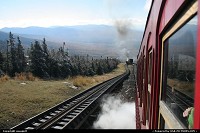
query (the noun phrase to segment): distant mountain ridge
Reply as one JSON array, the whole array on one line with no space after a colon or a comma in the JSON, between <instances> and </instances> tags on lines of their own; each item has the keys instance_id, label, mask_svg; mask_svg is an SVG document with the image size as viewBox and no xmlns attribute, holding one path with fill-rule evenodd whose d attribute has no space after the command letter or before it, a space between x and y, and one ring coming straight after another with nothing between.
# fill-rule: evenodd
<instances>
[{"instance_id":1,"label":"distant mountain ridge","mask_svg":"<svg viewBox=\"0 0 200 133\"><path fill-rule=\"evenodd\" d=\"M4 28L0 29L1 31L6 32L10 32L10 31L15 34L18 34L24 37L32 38L36 39L40 39L45 37L47 40L55 42L62 42L67 41L71 42L90 43L114 43L118 37L118 33L117 32L116 27L105 25L81 25L79 26L58 26L46 28L42 27L36 27L16 28ZM140 34L137 38L141 38L142 31L134 31L132 32L136 32Z\"/></svg>"},{"instance_id":2,"label":"distant mountain ridge","mask_svg":"<svg viewBox=\"0 0 200 133\"><path fill-rule=\"evenodd\" d=\"M75 51L77 48L80 52L82 48L83 49L85 49L81 51L90 51L94 53L94 51L100 55L100 54L105 55L111 55L122 54L118 51L124 49L122 48L128 49L135 54L136 54L139 48L139 46L143 33L142 31L132 30L132 28L129 32L129 37L125 38L120 38L120 36L116 27L107 25L80 25L76 26L56 26L45 28L47 27L38 27L32 26L34 27L18 28L4 28L0 29L0 36L0 40L5 40L5 34L1 35L2 34L6 32L7 34L11 31L14 35L19 36L20 36L21 40L26 46L30 46L31 42L35 40L42 40L44 37L48 42L48 46L53 47L58 47L62 46L63 42L66 42L66 47L70 48L68 49L74 49L70 51Z\"/></svg>"},{"instance_id":3,"label":"distant mountain ridge","mask_svg":"<svg viewBox=\"0 0 200 133\"><path fill-rule=\"evenodd\" d=\"M44 38L37 38L39 39L34 38L36 39L24 37L20 35L16 34L14 34L14 38L17 38L19 36L21 41L24 48L26 48L30 47L31 43L34 43L35 41L36 40L41 42L43 39ZM9 37L9 33L4 32L0 31L0 41L2 42L6 42L6 39L7 41ZM56 46L61 46L63 45L55 42L53 42L47 41L48 45L50 48L54 48ZM2 47L3 47L1 43L0 45Z\"/></svg>"}]
</instances>

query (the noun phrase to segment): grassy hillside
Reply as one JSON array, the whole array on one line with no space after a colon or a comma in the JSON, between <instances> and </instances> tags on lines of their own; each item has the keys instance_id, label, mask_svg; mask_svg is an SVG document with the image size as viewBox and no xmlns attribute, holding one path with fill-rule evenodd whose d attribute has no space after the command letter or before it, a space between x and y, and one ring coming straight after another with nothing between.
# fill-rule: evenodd
<instances>
[{"instance_id":1,"label":"grassy hillside","mask_svg":"<svg viewBox=\"0 0 200 133\"><path fill-rule=\"evenodd\" d=\"M90 87L123 73L125 71L124 64L120 64L117 69L110 73L100 76L87 77L83 77L79 76L63 80L51 81L45 81L38 79L34 81L24 81L17 79L12 79L6 78L0 80L0 129L6 129L10 128L35 115L41 112L46 110L51 107L83 91ZM77 88L73 88L76 86Z\"/></svg>"}]
</instances>

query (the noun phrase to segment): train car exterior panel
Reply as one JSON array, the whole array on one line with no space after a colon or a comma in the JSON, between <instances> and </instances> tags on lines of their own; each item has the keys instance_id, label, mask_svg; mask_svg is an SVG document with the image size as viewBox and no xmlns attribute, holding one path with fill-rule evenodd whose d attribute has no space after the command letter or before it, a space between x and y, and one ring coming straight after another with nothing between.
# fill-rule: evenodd
<instances>
[{"instance_id":1,"label":"train car exterior panel","mask_svg":"<svg viewBox=\"0 0 200 133\"><path fill-rule=\"evenodd\" d=\"M161 76L162 70L159 66L161 65L162 47L162 34L163 30L168 26L166 25L170 25L170 22L173 21L173 18L181 6L182 5L183 5L184 0L173 0L175 1L169 0L164 0L166 1L162 1L162 3L161 7L159 11L160 14L158 23L156 24L159 26L155 28L157 28L159 32L157 35L157 44L155 48L157 51L157 60L155 68L157 70L156 72L156 76L154 77L155 81L154 87L155 89L155 93L154 97L155 101L154 103L156 104L152 107L156 107L155 108L153 112L154 112L154 118L151 122L155 124L150 127L152 129L157 129L160 123L159 119L160 119L158 113L159 115L159 103L160 101L159 96L161 95L160 84L162 81Z\"/></svg>"},{"instance_id":2,"label":"train car exterior panel","mask_svg":"<svg viewBox=\"0 0 200 133\"><path fill-rule=\"evenodd\" d=\"M185 25L197 12L196 6L198 2L193 1L175 0L153 0L146 24L145 30L140 48L138 55L138 59L137 86L137 94L139 110L136 115L141 120L137 120L137 124L141 123L140 128L154 129L161 128L173 128L175 127L180 128L184 128L184 126L180 125L177 119L177 125L172 118L177 118L169 115L174 116L174 114L169 112L171 111L162 100L161 95L166 95L166 86L163 91L162 86L165 80L163 76L167 71L162 68L166 66L162 65L167 63L162 60L166 60L168 56L164 50L167 50L168 45L163 41L173 40L169 37L173 35L177 31L186 27ZM199 77L197 76L195 84L196 86L194 101L195 109L194 115L197 116L194 120L194 128L199 128L200 126L199 117L200 119L199 111L200 113L199 105L198 101L200 100L200 94L197 89L199 85ZM196 70L198 70L199 62L199 46L196 51L197 59L196 66ZM185 55L179 54L179 60L184 57L185 59ZM180 72L184 72L183 65L180 70ZM162 122L164 119L165 125L163 126ZM196 76L198 75L199 71L196 71ZM199 45L199 41L197 41L198 47ZM174 45L170 44L170 48ZM181 35L181 32L176 33ZM175 45L176 48L179 45ZM183 28L180 27L184 26ZM165 115L167 114L170 116Z\"/></svg>"},{"instance_id":3,"label":"train car exterior panel","mask_svg":"<svg viewBox=\"0 0 200 133\"><path fill-rule=\"evenodd\" d=\"M162 21L160 29L160 33L161 33L163 29L170 21L177 11L181 6L184 2L184 0L166 0L165 3L166 1L162 15L162 19L161 19Z\"/></svg>"},{"instance_id":4,"label":"train car exterior panel","mask_svg":"<svg viewBox=\"0 0 200 133\"><path fill-rule=\"evenodd\" d=\"M176 22L174 26L173 24L173 27L168 29L171 29L163 35L165 36L162 36L162 45L161 43L162 47L162 53L164 52L163 50L166 45L169 45L163 42L167 41L167 37L168 39L175 31L176 30L180 27L181 24L182 26L183 21L180 20L186 17L183 17L179 20L181 21ZM173 126L169 124L173 123L171 122L173 121L169 122L169 118L164 115L164 112L161 111L160 113L162 113L159 115L163 115L162 116L165 120L168 125L169 125L171 126L169 127L173 127ZM165 92L165 90L163 89L165 85L162 86L163 82L165 79L162 77L161 76L161 86L160 90L163 92ZM163 53L162 58L162 64L165 64L164 60L163 62L164 58L163 56L167 56L169 55L164 55ZM164 72L162 71L165 71L165 69L162 69L161 73L163 73L164 76ZM160 96L160 100L162 101L166 101L162 99L161 98L161 93ZM164 65L160 67L163 68L163 66L166 66ZM163 105L165 104L160 104ZM173 124L176 125L175 123ZM178 126L175 126L175 128L176 127ZM166 104L165 106L167 106ZM162 79L163 78L163 81Z\"/></svg>"},{"instance_id":5,"label":"train car exterior panel","mask_svg":"<svg viewBox=\"0 0 200 133\"><path fill-rule=\"evenodd\" d=\"M195 92L195 100L194 107L195 105L194 117L195 115L194 124L194 128L196 129L200 129L200 104L199 106L200 102L200 13L198 13L198 33L197 32L198 37L197 40L198 38L197 43L198 41L197 48L197 52L196 57L197 55L196 60L197 60L196 65L196 78L195 89L196 87ZM200 5L198 2L198 12L200 11Z\"/></svg>"},{"instance_id":6,"label":"train car exterior panel","mask_svg":"<svg viewBox=\"0 0 200 133\"><path fill-rule=\"evenodd\" d=\"M153 4L151 8L152 11L150 12L148 22L146 26L144 37L142 43L142 45L140 50L143 50L143 52L140 51L140 56L147 59L146 60L150 59L149 58L148 56L151 51L152 53L152 55L154 55L152 59L153 64L152 69L152 75L154 78L158 74L159 70L155 68L155 65L158 59L157 58L159 53L156 50L156 44L155 46L157 39L156 41L157 31L157 27L159 11L161 7L162 1L157 0L156 4ZM145 87L144 91L144 95L147 96L147 93L150 93L146 90L150 90L151 93L150 98L149 100L151 101L149 106L151 106L147 108L151 108L148 110L150 111L152 115L149 115L149 121L148 126L153 128L155 126L155 122L153 123L151 122L156 120L155 118L157 114L156 115L154 111L153 113L153 108L156 106L154 99L157 92L157 88L155 87L156 83L153 79L152 81L150 89L148 86L149 86L148 84L144 84ZM143 107L145 111L147 107L145 100L146 101L147 101L144 97L143 99L144 103ZM147 63L145 63L145 68L149 68L149 64ZM146 49L145 50L145 46L148 42L148 45ZM147 75L146 78L143 80L147 81L148 80ZM142 63L144 59L140 58L140 60ZM144 119L143 120L143 124L146 124ZM143 111L143 119L145 114ZM145 70L146 72L144 73L147 73L147 70ZM141 85L140 85L141 87L143 86ZM142 84L141 82L140 84ZM154 100L152 100L153 98Z\"/></svg>"}]
</instances>

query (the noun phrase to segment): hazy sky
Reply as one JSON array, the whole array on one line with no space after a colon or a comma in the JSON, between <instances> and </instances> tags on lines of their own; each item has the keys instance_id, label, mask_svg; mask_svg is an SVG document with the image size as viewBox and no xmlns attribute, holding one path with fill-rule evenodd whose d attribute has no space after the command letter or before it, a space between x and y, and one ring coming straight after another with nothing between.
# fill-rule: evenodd
<instances>
[{"instance_id":1,"label":"hazy sky","mask_svg":"<svg viewBox=\"0 0 200 133\"><path fill-rule=\"evenodd\" d=\"M148 12L150 6L151 0L0 0L0 28L7 27L18 27L39 26L43 27L56 26L77 25L92 24L108 24L112 25L116 20L125 20L131 22L135 28L144 28Z\"/></svg>"}]
</instances>

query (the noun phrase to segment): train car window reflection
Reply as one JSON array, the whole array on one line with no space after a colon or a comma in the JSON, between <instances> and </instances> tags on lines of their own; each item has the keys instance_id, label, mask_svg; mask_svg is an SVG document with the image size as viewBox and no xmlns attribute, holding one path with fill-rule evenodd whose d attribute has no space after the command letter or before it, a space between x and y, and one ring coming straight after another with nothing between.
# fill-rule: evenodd
<instances>
[{"instance_id":1,"label":"train car window reflection","mask_svg":"<svg viewBox=\"0 0 200 133\"><path fill-rule=\"evenodd\" d=\"M152 70L152 52L150 52L149 55L149 61L148 65L149 63L148 72L148 84L152 85L151 84L151 80Z\"/></svg>"},{"instance_id":2,"label":"train car window reflection","mask_svg":"<svg viewBox=\"0 0 200 133\"><path fill-rule=\"evenodd\" d=\"M194 102L194 94L195 72L196 50L197 28L197 17L195 16L179 30L173 35L170 38L166 40L164 45L165 49L164 52L168 52L165 55L164 60L165 58L164 74L166 74L166 78L164 78L165 82L164 86L164 90L163 94L165 98L164 99L168 106L179 120L180 120L181 123L187 127L189 127L188 123L188 119L185 117L183 117L183 112L188 108L193 106Z\"/></svg>"},{"instance_id":3,"label":"train car window reflection","mask_svg":"<svg viewBox=\"0 0 200 133\"><path fill-rule=\"evenodd\" d=\"M146 117L147 121L149 121L149 117L150 107L150 102L151 98L150 100L151 96L151 82L152 68L152 50L149 54L148 67L148 84L147 99L147 106Z\"/></svg>"},{"instance_id":4,"label":"train car window reflection","mask_svg":"<svg viewBox=\"0 0 200 133\"><path fill-rule=\"evenodd\" d=\"M143 91L145 91L145 84L146 80L145 82L146 72L146 58L144 57L143 70Z\"/></svg>"}]
</instances>

